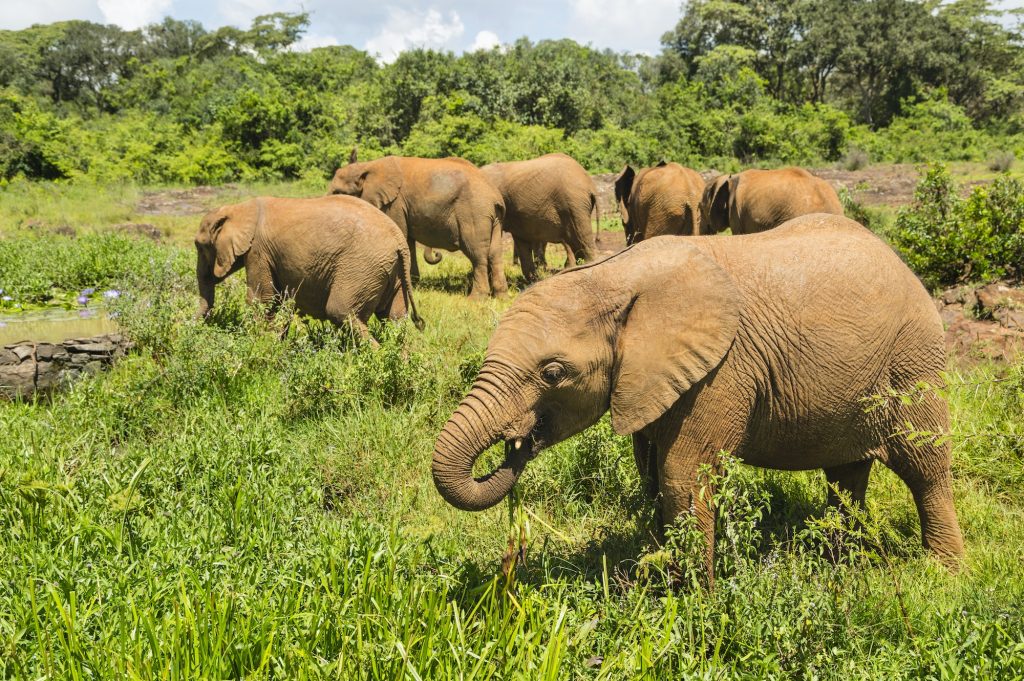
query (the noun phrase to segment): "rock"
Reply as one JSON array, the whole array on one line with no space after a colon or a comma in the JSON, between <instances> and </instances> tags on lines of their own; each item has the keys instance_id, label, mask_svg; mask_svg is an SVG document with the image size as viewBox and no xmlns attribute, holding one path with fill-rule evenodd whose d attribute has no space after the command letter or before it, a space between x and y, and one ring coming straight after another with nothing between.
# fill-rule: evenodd
<instances>
[{"instance_id":1,"label":"rock","mask_svg":"<svg viewBox=\"0 0 1024 681\"><path fill-rule=\"evenodd\" d=\"M9 399L28 398L35 392L35 364L30 361L12 366L0 366L0 394Z\"/></svg>"},{"instance_id":2,"label":"rock","mask_svg":"<svg viewBox=\"0 0 1024 681\"><path fill-rule=\"evenodd\" d=\"M49 343L41 343L36 346L35 355L37 360L51 360L59 346L55 346Z\"/></svg>"},{"instance_id":3,"label":"rock","mask_svg":"<svg viewBox=\"0 0 1024 681\"><path fill-rule=\"evenodd\" d=\"M1024 310L1024 290L1012 288L1004 284L996 283L982 287L975 292L977 302L976 307L979 316L997 318L999 309L1018 310Z\"/></svg>"},{"instance_id":4,"label":"rock","mask_svg":"<svg viewBox=\"0 0 1024 681\"><path fill-rule=\"evenodd\" d=\"M962 289L958 288L952 288L954 289L949 289L943 292L940 297L941 302L947 305L951 305L964 302L964 293Z\"/></svg>"},{"instance_id":5,"label":"rock","mask_svg":"<svg viewBox=\"0 0 1024 681\"><path fill-rule=\"evenodd\" d=\"M22 360L12 350L4 349L0 351L0 366L7 365L17 365Z\"/></svg>"},{"instance_id":6,"label":"rock","mask_svg":"<svg viewBox=\"0 0 1024 681\"><path fill-rule=\"evenodd\" d=\"M17 345L13 349L14 354L22 361L33 356L34 350L34 345L32 344Z\"/></svg>"}]
</instances>

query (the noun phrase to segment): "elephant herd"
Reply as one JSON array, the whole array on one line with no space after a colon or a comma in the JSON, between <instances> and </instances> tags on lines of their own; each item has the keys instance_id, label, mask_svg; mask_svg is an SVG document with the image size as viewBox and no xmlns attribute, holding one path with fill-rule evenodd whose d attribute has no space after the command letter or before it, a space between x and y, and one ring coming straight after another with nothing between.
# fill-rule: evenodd
<instances>
[{"instance_id":1,"label":"elephant herd","mask_svg":"<svg viewBox=\"0 0 1024 681\"><path fill-rule=\"evenodd\" d=\"M349 163L336 171L327 196L305 199L258 198L205 215L196 238L201 316L214 304L214 285L244 266L250 297L272 303L287 291L303 314L352 325L365 335L368 318L409 318L422 329L411 291L417 274L415 243L423 244L432 263L433 249L462 250L472 264L471 296L505 293L502 232L509 231L529 286L506 311L491 339L476 381L436 438L432 463L433 480L442 497L461 510L486 510L506 497L528 464L540 451L588 428L609 411L615 432L632 437L634 454L645 488L658 509L661 530L683 514L693 514L705 536L708 575L714 547L713 509L699 472L726 451L750 465L785 470L823 469L828 485L828 504L863 504L871 468L876 461L894 471L910 489L918 509L923 545L952 566L964 552L950 479L949 409L937 390L946 361L942 323L925 288L893 251L870 231L847 218L832 187L801 169L750 170L709 180L672 162L637 171L627 166L613 184L629 246L598 260L590 217L599 209L591 176L563 154L478 168L465 160L388 157L359 163L354 152ZM538 282L536 254L547 243L563 243L574 266ZM473 473L478 459L498 442L505 446L504 461L482 478Z\"/></svg>"}]
</instances>

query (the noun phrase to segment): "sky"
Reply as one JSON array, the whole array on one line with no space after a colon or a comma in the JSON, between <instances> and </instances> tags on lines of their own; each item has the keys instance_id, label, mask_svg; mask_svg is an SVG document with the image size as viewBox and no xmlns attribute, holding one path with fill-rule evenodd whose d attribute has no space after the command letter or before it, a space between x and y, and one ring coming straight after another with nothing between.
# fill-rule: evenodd
<instances>
[{"instance_id":1,"label":"sky","mask_svg":"<svg viewBox=\"0 0 1024 681\"><path fill-rule=\"evenodd\" d=\"M681 14L681 0L239 0L0 0L0 29L21 29L33 24L72 19L80 19L115 24L130 30L168 17L199 20L207 29L231 24L245 29L256 15L279 11L311 13L311 25L299 49L346 43L374 53L383 61L392 61L403 49L425 47L459 52L509 43L525 35L533 40L565 37L599 48L655 54L660 50L660 36L674 26ZM1024 7L1024 0L1002 0L1003 9Z\"/></svg>"}]
</instances>

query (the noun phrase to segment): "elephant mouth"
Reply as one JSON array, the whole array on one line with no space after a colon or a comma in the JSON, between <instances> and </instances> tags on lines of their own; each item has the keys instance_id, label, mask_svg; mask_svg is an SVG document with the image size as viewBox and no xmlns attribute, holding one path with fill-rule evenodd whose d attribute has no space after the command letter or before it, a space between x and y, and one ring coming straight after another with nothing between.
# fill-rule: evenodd
<instances>
[{"instance_id":1,"label":"elephant mouth","mask_svg":"<svg viewBox=\"0 0 1024 681\"><path fill-rule=\"evenodd\" d=\"M504 441L504 449L506 461L524 464L535 458L542 448L536 440L534 432L530 432L524 437L509 438Z\"/></svg>"}]
</instances>

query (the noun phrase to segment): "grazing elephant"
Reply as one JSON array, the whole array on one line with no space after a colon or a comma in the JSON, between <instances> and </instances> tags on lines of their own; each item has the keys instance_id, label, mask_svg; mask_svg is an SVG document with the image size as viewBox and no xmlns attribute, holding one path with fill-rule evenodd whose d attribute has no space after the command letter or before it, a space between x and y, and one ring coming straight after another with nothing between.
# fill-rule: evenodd
<instances>
[{"instance_id":1,"label":"grazing elephant","mask_svg":"<svg viewBox=\"0 0 1024 681\"><path fill-rule=\"evenodd\" d=\"M628 244L663 235L700 235L700 203L705 181L696 171L678 164L661 161L657 166L636 171L628 164L614 182L615 195Z\"/></svg>"},{"instance_id":2,"label":"grazing elephant","mask_svg":"<svg viewBox=\"0 0 1024 681\"><path fill-rule=\"evenodd\" d=\"M717 233L729 227L733 234L747 234L769 230L795 217L815 213L844 214L842 205L834 189L827 183L801 168L790 167L772 170L751 169L732 175L722 175L707 182L702 197L702 233Z\"/></svg>"},{"instance_id":3,"label":"grazing elephant","mask_svg":"<svg viewBox=\"0 0 1024 681\"><path fill-rule=\"evenodd\" d=\"M507 290L501 246L502 222L505 210L501 196L480 170L467 161L458 158L430 159L390 156L367 162L357 162L357 152L353 151L348 165L337 170L330 186L330 193L356 196L378 208L393 219L407 239L410 252L414 252L417 241L429 248L426 257L436 256L432 249L461 250L472 263L471 296L503 295ZM413 258L413 278L418 277L418 266Z\"/></svg>"},{"instance_id":4,"label":"grazing elephant","mask_svg":"<svg viewBox=\"0 0 1024 681\"><path fill-rule=\"evenodd\" d=\"M927 292L906 265L874 234L845 217L819 214L799 218L764 234L735 237L658 238L642 242L604 260L555 275L524 292L504 315L490 342L476 382L436 439L432 468L435 485L446 501L463 510L483 510L504 498L537 452L590 427L610 408L614 431L632 435L635 457L649 493L659 499L662 523L692 511L706 536L707 566L711 570L714 517L697 479L701 464L716 465L718 452L727 451L750 465L786 470L824 469L827 481L862 504L873 461L884 463L908 485L916 502L925 546L949 561L963 554L962 539L953 503L949 443L939 438L914 438L910 432L946 433L949 425L948 407L937 393L918 386L939 384L946 359L942 323ZM496 442L505 442L505 460L491 473L475 479L473 469L478 457Z\"/></svg>"},{"instance_id":5,"label":"grazing elephant","mask_svg":"<svg viewBox=\"0 0 1024 681\"><path fill-rule=\"evenodd\" d=\"M249 298L275 306L283 295L293 295L298 312L339 325L350 323L366 338L369 317L398 319L409 313L418 328L424 328L413 301L410 271L411 257L405 239L392 220L369 204L351 197L331 196L314 198L259 198L213 210L203 218L194 242L197 250L197 276L200 298L199 316L205 317L214 304L215 286L238 269L245 268Z\"/></svg>"},{"instance_id":6,"label":"grazing elephant","mask_svg":"<svg viewBox=\"0 0 1024 681\"><path fill-rule=\"evenodd\" d=\"M538 280L535 260L538 248L543 248L545 243L563 243L571 253L574 265L576 257L589 262L597 255L590 215L598 211L596 191L592 178L575 160L564 154L549 154L532 160L490 164L480 169L501 193L505 206L504 228L514 237L515 249L525 277L530 282Z\"/></svg>"}]
</instances>

